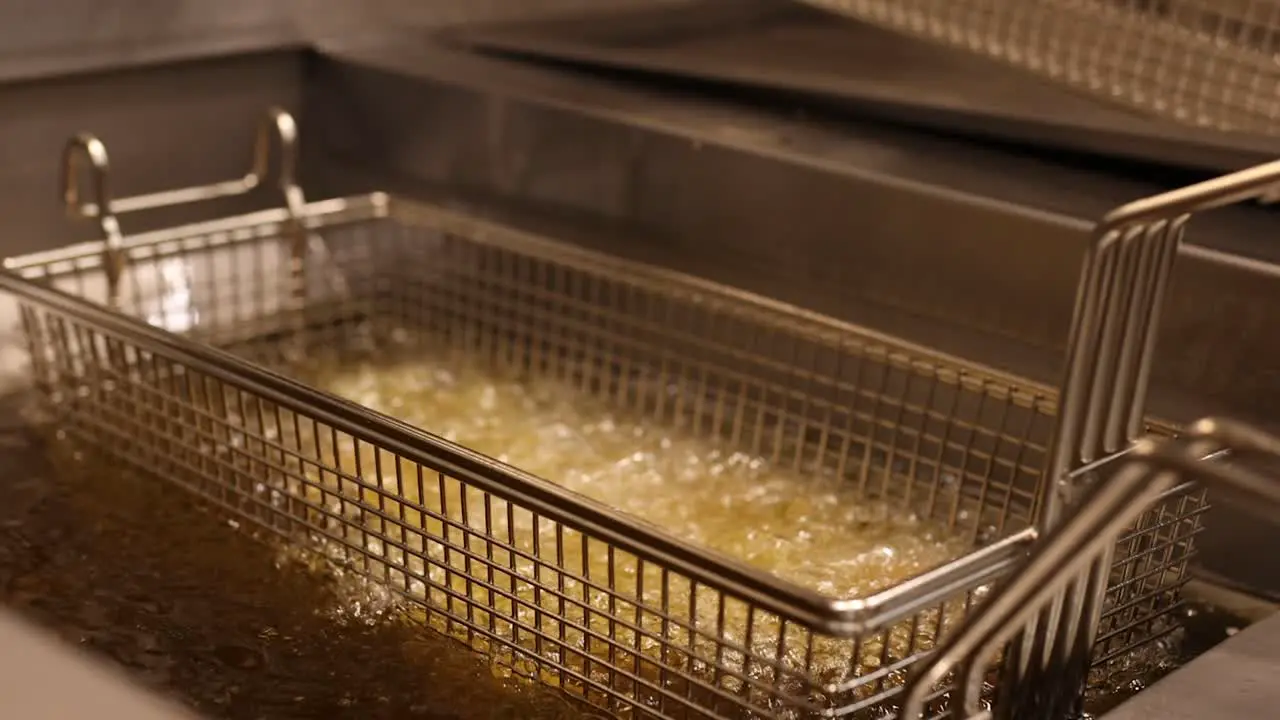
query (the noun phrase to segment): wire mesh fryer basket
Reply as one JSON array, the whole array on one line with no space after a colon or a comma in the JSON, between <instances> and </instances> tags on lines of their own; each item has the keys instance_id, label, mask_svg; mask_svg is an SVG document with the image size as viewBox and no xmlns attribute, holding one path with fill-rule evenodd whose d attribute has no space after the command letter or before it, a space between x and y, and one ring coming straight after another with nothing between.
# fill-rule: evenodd
<instances>
[{"instance_id":1,"label":"wire mesh fryer basket","mask_svg":"<svg viewBox=\"0 0 1280 720\"><path fill-rule=\"evenodd\" d=\"M1073 332L1073 357L1105 357L1069 383L1064 426L1076 429L1051 446L1055 393L1028 382L869 331L689 277L572 247L445 209L375 195L302 205L295 185L285 181L286 208L70 248L12 260L1 284L20 299L35 380L60 412L62 428L121 460L179 482L255 526L319 540L349 566L401 592L441 629L503 662L615 711L674 717L853 715L882 707L901 691L903 676L1013 562L1041 516L1051 516L1045 469L1094 467L1141 426L1142 387L1162 289L1186 216L1206 203L1151 201L1100 226ZM496 461L264 370L320 348L364 347L384 335L463 350L478 360L557 378L582 394L815 475L835 475L860 497L898 504L945 526L975 548L952 563L861 598L825 597L684 542ZM1130 652L1166 632L1204 502L1198 490L1169 495L1115 550L1117 578L1105 615L1111 624L1098 643L1100 660ZM208 188L113 200L102 191L93 210L68 193L72 209L115 227L115 212L210 196ZM1227 181L1232 200L1277 170L1270 168ZM70 149L105 169L105 150L83 135ZM1131 403L1092 402L1104 385Z\"/></svg>"},{"instance_id":2,"label":"wire mesh fryer basket","mask_svg":"<svg viewBox=\"0 0 1280 720\"><path fill-rule=\"evenodd\" d=\"M1273 0L937 0L800 0L805 3L965 51L980 54L1114 102L1189 124L1217 130L1275 137L1280 134L1280 2Z\"/></svg>"},{"instance_id":3,"label":"wire mesh fryer basket","mask_svg":"<svg viewBox=\"0 0 1280 720\"><path fill-rule=\"evenodd\" d=\"M592 700L654 703L666 715L726 714L739 707L769 717L833 702L870 707L897 690L900 672L999 569L1017 536L921 578L911 590L893 589L854 602L820 597L676 543L604 510L564 496L513 470L423 437L389 439L386 419L339 424L321 410L330 399L306 390L287 402L243 378L265 379L243 366L219 375L133 334L103 330L103 312L90 319L29 302L25 312L37 379L64 410L63 426L129 460L178 479L252 520L328 538L361 567L437 613L441 629L565 686L575 685ZM517 351L542 373L568 377L584 391L672 423L685 419L690 433L725 433L777 463L820 463L833 470L866 460L900 470L915 465L914 482L886 489L976 539L980 524L1026 526L1039 470L1017 458L1043 451L1052 406L1039 388L1010 386L1000 377L813 316L681 276L583 252L453 213L372 197L312 204L300 218L284 210L86 246L9 263L28 278L272 365L276 351L297 344L260 342L265 335L300 340L304 350L360 342L367 329L383 322L439 343L464 345L478 356ZM291 222L324 237L334 266L344 269L344 285L306 282L306 302L298 305ZM343 465L333 447L386 448L367 459L371 472ZM871 495L890 475L869 470L851 479ZM657 392L674 383L706 390L704 401ZM815 667L815 655L853 667L847 678ZM429 495L417 482L433 485L438 502L413 505L404 497ZM603 382L605 363L624 363L612 385ZM361 479L395 474L396 487L386 488ZM601 573L587 572L587 557L607 558Z\"/></svg>"}]
</instances>

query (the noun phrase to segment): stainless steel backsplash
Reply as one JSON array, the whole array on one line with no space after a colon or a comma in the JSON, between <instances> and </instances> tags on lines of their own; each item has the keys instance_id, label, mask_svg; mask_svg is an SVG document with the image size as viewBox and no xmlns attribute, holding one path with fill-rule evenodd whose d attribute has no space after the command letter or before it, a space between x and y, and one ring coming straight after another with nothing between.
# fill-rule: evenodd
<instances>
[{"instance_id":1,"label":"stainless steel backsplash","mask_svg":"<svg viewBox=\"0 0 1280 720\"><path fill-rule=\"evenodd\" d=\"M15 0L0 4L0 80L54 74L70 69L79 70L208 55L217 51L259 49L318 35L349 34L384 24L400 28L429 27L483 20L513 19L589 9L596 11L613 7L678 3L688 0L430 0L227 0L215 4L188 0Z\"/></svg>"}]
</instances>

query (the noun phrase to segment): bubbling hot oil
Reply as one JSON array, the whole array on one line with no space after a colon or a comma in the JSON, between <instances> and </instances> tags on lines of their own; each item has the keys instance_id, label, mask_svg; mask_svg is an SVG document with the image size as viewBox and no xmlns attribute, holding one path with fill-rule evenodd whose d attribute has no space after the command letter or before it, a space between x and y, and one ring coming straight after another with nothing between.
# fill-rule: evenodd
<instances>
[{"instance_id":1,"label":"bubbling hot oil","mask_svg":"<svg viewBox=\"0 0 1280 720\"><path fill-rule=\"evenodd\" d=\"M933 609L859 642L824 637L606 545L444 475L428 474L364 443L317 432L303 443L342 471L339 475L304 463L311 487L293 486L346 520L331 521L330 528L374 557L375 572L466 623L447 628L517 666L547 676L540 659L569 669L591 682L620 683L612 670L625 665L633 676L667 675L658 665L703 677L714 675L721 688L741 690L755 680L807 687L800 692L876 694L900 679L901 662L932 645L942 627L952 627L965 608L960 601ZM327 390L485 454L658 527L681 539L742 561L828 597L861 598L957 557L970 547L939 527L887 504L856 497L854 488L777 466L757 457L608 407L554 380L519 378L456 357L311 363L301 370L304 378ZM557 673L555 683L577 682Z\"/></svg>"}]
</instances>

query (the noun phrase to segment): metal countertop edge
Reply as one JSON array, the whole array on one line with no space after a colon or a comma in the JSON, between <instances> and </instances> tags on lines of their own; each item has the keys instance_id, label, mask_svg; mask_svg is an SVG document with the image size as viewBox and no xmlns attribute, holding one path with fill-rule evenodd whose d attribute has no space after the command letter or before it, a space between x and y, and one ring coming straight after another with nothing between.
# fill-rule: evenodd
<instances>
[{"instance_id":1,"label":"metal countertop edge","mask_svg":"<svg viewBox=\"0 0 1280 720\"><path fill-rule=\"evenodd\" d=\"M6 610L0 611L0 679L1 716L18 720L70 720L74 718L96 718L100 720L195 720L195 716L133 682L116 668L85 656L75 649L53 638Z\"/></svg>"},{"instance_id":2,"label":"metal countertop edge","mask_svg":"<svg viewBox=\"0 0 1280 720\"><path fill-rule=\"evenodd\" d=\"M1280 629L1280 614L1275 614L1241 631L1105 715L1101 720L1259 720L1276 717L1280 706Z\"/></svg>"},{"instance_id":3,"label":"metal countertop edge","mask_svg":"<svg viewBox=\"0 0 1280 720\"><path fill-rule=\"evenodd\" d=\"M156 66L274 52L303 52L311 46L292 25L276 25L233 33L186 34L154 38L138 38L122 43L104 43L79 46L74 51L67 49L31 54L0 54L0 85L24 84L72 77L142 69Z\"/></svg>"}]
</instances>

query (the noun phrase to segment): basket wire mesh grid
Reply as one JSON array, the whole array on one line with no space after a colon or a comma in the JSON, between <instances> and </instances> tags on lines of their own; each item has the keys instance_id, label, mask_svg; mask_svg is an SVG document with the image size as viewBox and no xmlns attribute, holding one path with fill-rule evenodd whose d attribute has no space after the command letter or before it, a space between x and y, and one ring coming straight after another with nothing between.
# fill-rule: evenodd
<instances>
[{"instance_id":1,"label":"basket wire mesh grid","mask_svg":"<svg viewBox=\"0 0 1280 720\"><path fill-rule=\"evenodd\" d=\"M1280 1L1266 0L800 0L805 3L928 40L986 56L1111 101L1187 124L1216 130L1270 136L1280 136Z\"/></svg>"},{"instance_id":2,"label":"basket wire mesh grid","mask_svg":"<svg viewBox=\"0 0 1280 720\"><path fill-rule=\"evenodd\" d=\"M304 203L291 169L297 128L285 113L271 112L246 179L119 200L106 193L106 146L88 134L68 143L65 200L72 215L97 219L105 240L9 260L0 282L18 300L33 380L57 414L59 429L97 452L183 485L252 527L308 540L338 561L402 594L438 628L520 673L537 677L614 713L650 717L876 717L895 704L908 672L982 600L988 584L1006 574L1041 529L1057 524L1075 489L1112 464L1144 428L1144 390L1163 290L1186 219L1194 212L1245 197L1280 174L1271 165L1123 208L1099 226L1082 281L1063 403L1050 389L871 331L691 277L581 249L438 207L375 195ZM826 597L669 535L508 465L278 374L301 354L364 346L383 337L463 351L480 363L510 366L573 384L579 392L693 434L713 437L815 476L829 474L858 492L934 519L973 545L971 553L899 584L859 598ZM1111 552L1093 663L1125 662L1177 626L1170 618L1205 506L1201 490L1179 486L1135 520ZM262 185L272 132L280 138L282 208L132 236L118 231L121 212L246 192ZM930 713L946 714L947 683L933 689ZM78 190L85 168L95 185L89 205Z\"/></svg>"},{"instance_id":3,"label":"basket wire mesh grid","mask_svg":"<svg viewBox=\"0 0 1280 720\"><path fill-rule=\"evenodd\" d=\"M1280 478L1248 466L1255 458L1280 459L1280 439L1231 420L1207 419L1193 423L1178 441L1140 440L1107 483L1096 483L1066 520L1037 542L1027 558L996 593L925 662L910 683L900 714L901 720L918 720L926 710L927 700L934 684L956 671L959 678L953 703L957 713L968 720L1031 718L1055 720L1079 717L1076 701L1079 677L1060 672L1062 664L1089 656L1095 640L1096 624L1069 620L1055 634L1039 635L1043 643L1017 660L1039 676L1035 682L1001 688L1010 701L998 703L995 715L982 705L981 694L985 671L1001 649L1018 633L1035 624L1038 611L1046 610L1077 586L1095 578L1094 566L1109 562L1108 548L1124 535L1135 519L1171 490L1192 483L1214 488L1215 495L1273 522L1280 512Z\"/></svg>"}]
</instances>

